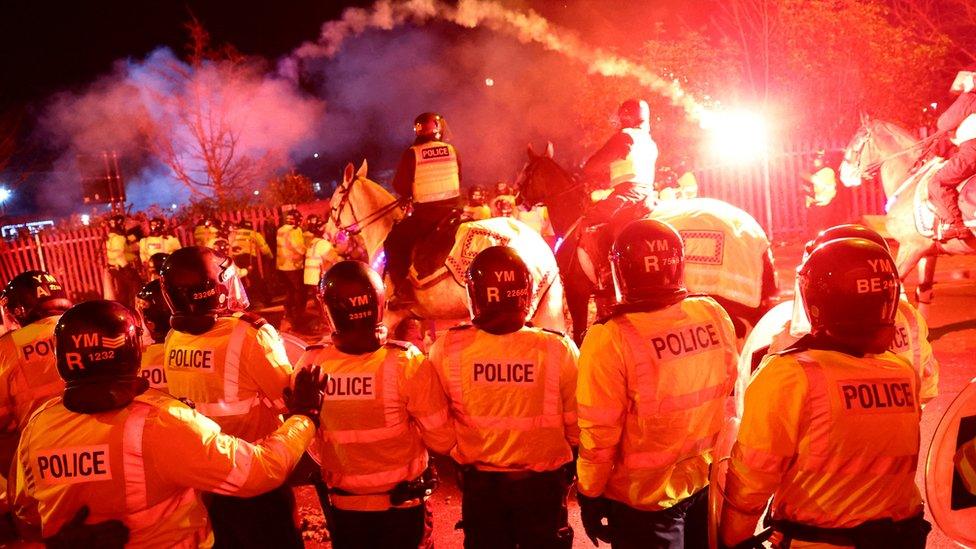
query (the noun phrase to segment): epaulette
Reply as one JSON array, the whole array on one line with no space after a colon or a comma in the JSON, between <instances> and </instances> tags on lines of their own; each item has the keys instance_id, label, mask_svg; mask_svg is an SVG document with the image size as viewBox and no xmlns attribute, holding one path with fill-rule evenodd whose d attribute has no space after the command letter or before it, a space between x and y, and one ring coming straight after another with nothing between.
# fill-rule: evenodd
<instances>
[{"instance_id":1,"label":"epaulette","mask_svg":"<svg viewBox=\"0 0 976 549\"><path fill-rule=\"evenodd\" d=\"M792 345L780 351L773 353L767 353L770 354L783 356L805 351L811 349L812 338L809 334L802 337Z\"/></svg>"},{"instance_id":2,"label":"epaulette","mask_svg":"<svg viewBox=\"0 0 976 549\"><path fill-rule=\"evenodd\" d=\"M567 337L566 333L548 328L540 328L542 331L557 335L563 337Z\"/></svg>"},{"instance_id":3,"label":"epaulette","mask_svg":"<svg viewBox=\"0 0 976 549\"><path fill-rule=\"evenodd\" d=\"M327 344L323 343L317 343L313 344L310 344L305 347L305 351L321 350L327 347Z\"/></svg>"},{"instance_id":4,"label":"epaulette","mask_svg":"<svg viewBox=\"0 0 976 549\"><path fill-rule=\"evenodd\" d=\"M408 351L414 346L409 342L397 340L387 340L385 344L387 346L392 347L406 351Z\"/></svg>"},{"instance_id":5,"label":"epaulette","mask_svg":"<svg viewBox=\"0 0 976 549\"><path fill-rule=\"evenodd\" d=\"M474 327L473 324L467 323L463 323L456 326L455 326L448 329L452 331L458 330L462 330L469 329Z\"/></svg>"},{"instance_id":6,"label":"epaulette","mask_svg":"<svg viewBox=\"0 0 976 549\"><path fill-rule=\"evenodd\" d=\"M246 311L242 312L237 312L219 315L222 316L229 316L237 318L250 324L258 330L268 323L262 316Z\"/></svg>"}]
</instances>

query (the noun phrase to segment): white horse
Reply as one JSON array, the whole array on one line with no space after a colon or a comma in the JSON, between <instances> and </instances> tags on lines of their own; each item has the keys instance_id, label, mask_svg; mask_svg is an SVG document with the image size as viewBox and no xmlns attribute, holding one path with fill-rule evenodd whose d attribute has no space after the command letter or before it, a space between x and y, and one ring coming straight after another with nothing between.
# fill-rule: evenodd
<instances>
[{"instance_id":1,"label":"white horse","mask_svg":"<svg viewBox=\"0 0 976 549\"><path fill-rule=\"evenodd\" d=\"M536 281L533 325L562 332L567 328L563 310L563 288L552 252L540 234L518 221L506 217L462 224L457 233L465 235L463 242L456 241L453 252L442 267L420 279L412 269L411 278L417 303L408 311L394 311L387 314L388 323L393 329L402 320L409 317L431 320L463 321L469 317L466 289L461 285L464 269L477 252L489 246L503 244L516 248L534 274ZM329 235L344 233L362 238L372 264L377 268L382 261L383 244L395 221L403 217L403 210L394 196L378 184L367 178L367 165L365 161L357 171L351 163L345 167L342 182L332 197L327 228Z\"/></svg>"},{"instance_id":2,"label":"white horse","mask_svg":"<svg viewBox=\"0 0 976 549\"><path fill-rule=\"evenodd\" d=\"M878 171L885 194L888 200L885 226L890 236L898 242L896 265L903 283L914 269L918 267L918 285L916 292L919 310L927 317L928 307L934 297L934 276L937 257L943 254L955 255L976 253L973 239L961 240L955 239L945 243L941 243L920 234L915 223L915 202L916 188L929 178L910 175L912 168L924 153L924 146L909 132L892 123L866 119L845 150L845 157L841 167L841 179L849 186L861 185L863 175ZM926 173L930 176L934 173L934 169L928 169Z\"/></svg>"}]
</instances>

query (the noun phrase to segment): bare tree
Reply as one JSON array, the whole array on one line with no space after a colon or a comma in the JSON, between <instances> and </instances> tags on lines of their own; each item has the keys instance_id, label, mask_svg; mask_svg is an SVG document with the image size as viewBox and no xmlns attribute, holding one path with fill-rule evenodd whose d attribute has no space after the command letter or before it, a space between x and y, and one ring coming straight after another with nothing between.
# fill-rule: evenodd
<instances>
[{"instance_id":1,"label":"bare tree","mask_svg":"<svg viewBox=\"0 0 976 549\"><path fill-rule=\"evenodd\" d=\"M194 17L186 26L190 36L187 65L175 60L155 75L168 84L163 89L155 91L154 100L166 114L156 118L147 133L152 151L196 197L211 195L220 202L246 190L265 174L272 161L268 153L257 156L247 154L242 146L241 102L247 102L245 82L253 77L256 68L232 48L213 49L208 33Z\"/></svg>"},{"instance_id":2,"label":"bare tree","mask_svg":"<svg viewBox=\"0 0 976 549\"><path fill-rule=\"evenodd\" d=\"M933 44L948 40L951 50L969 62L976 63L976 3L972 0L892 0L893 14L901 23L918 28L921 35L925 37Z\"/></svg>"}]
</instances>

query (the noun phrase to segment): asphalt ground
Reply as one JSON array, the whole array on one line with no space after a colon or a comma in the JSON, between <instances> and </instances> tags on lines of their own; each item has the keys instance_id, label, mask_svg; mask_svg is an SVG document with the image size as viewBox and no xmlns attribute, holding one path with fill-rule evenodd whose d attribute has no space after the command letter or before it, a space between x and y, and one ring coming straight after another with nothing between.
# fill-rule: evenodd
<instances>
[{"instance_id":1,"label":"asphalt ground","mask_svg":"<svg viewBox=\"0 0 976 549\"><path fill-rule=\"evenodd\" d=\"M939 420L956 395L976 376L976 279L976 257L941 257L936 268L936 298L929 315L930 341L941 364L939 396L927 404L922 414L920 460L917 477L918 486L923 486L924 465L931 439ZM438 548L462 547L463 538L460 531L453 528L460 519L460 493L454 478L454 471L449 462L439 459L436 463L443 483L430 500L434 517L434 542ZM314 548L330 547L316 495L312 488L297 488L299 513L306 531L306 546ZM802 255L802 246L797 243L776 245L774 252L781 288L786 299L792 297L794 270ZM575 498L571 497L569 504L570 524L576 532L574 547L592 547L583 531ZM935 525L928 539L928 547L941 549L957 546ZM276 324L280 324L281 306L260 311ZM914 276L905 288L913 296L915 283ZM316 335L305 335L307 340L316 340ZM926 508L928 519L933 521Z\"/></svg>"}]
</instances>

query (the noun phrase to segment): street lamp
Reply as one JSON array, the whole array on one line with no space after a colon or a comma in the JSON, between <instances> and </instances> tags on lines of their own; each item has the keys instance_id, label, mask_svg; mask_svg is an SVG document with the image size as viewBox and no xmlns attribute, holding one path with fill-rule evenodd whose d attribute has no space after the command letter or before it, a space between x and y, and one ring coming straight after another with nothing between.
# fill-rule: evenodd
<instances>
[{"instance_id":1,"label":"street lamp","mask_svg":"<svg viewBox=\"0 0 976 549\"><path fill-rule=\"evenodd\" d=\"M0 187L0 213L6 213L6 204L13 194L12 191L5 187Z\"/></svg>"}]
</instances>

